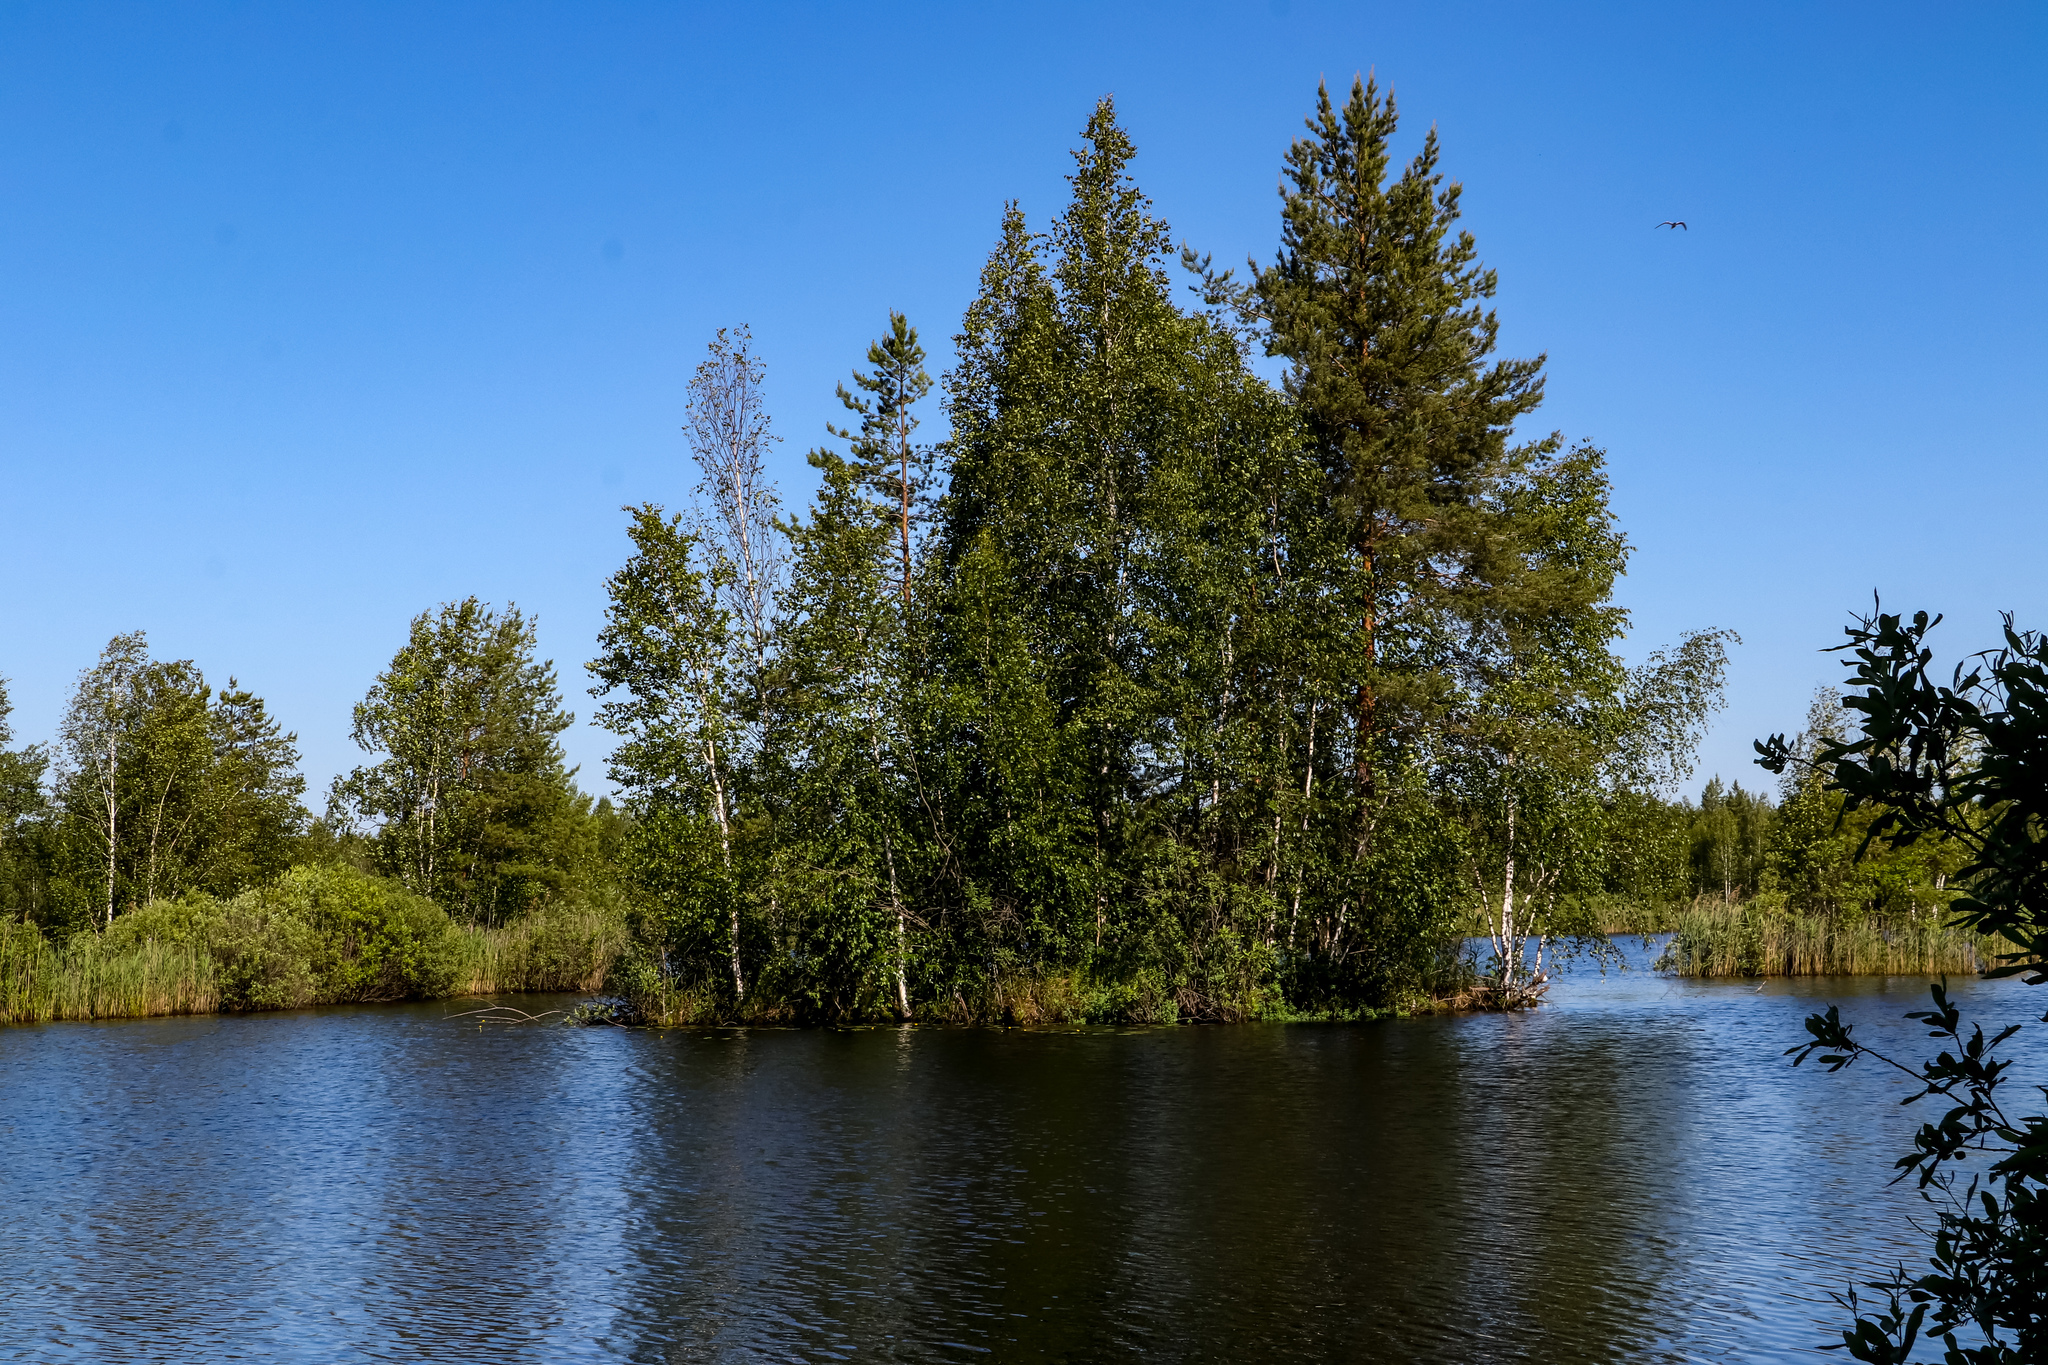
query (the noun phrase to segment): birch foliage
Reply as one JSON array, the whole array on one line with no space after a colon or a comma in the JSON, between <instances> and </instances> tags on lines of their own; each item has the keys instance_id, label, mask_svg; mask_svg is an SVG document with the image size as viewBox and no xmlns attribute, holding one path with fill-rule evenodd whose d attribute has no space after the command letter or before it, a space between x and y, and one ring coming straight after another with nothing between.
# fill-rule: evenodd
<instances>
[{"instance_id":1,"label":"birch foliage","mask_svg":"<svg viewBox=\"0 0 2048 1365\"><path fill-rule=\"evenodd\" d=\"M56 868L62 889L102 932L119 913L192 890L227 896L282 872L292 858L306 822L296 740L269 715L262 700L233 681L217 695L192 661L151 659L146 636L138 632L115 637L75 687L61 728L55 787L61 830Z\"/></svg>"},{"instance_id":2,"label":"birch foliage","mask_svg":"<svg viewBox=\"0 0 2048 1365\"><path fill-rule=\"evenodd\" d=\"M329 797L330 819L372 829L378 866L415 893L432 898L460 920L492 923L562 891L572 878L566 828L582 812L556 737L574 720L561 704L552 662L537 659L536 624L514 605L500 612L472 597L415 616L404 642L353 713L352 737L364 751L385 756L336 780Z\"/></svg>"}]
</instances>

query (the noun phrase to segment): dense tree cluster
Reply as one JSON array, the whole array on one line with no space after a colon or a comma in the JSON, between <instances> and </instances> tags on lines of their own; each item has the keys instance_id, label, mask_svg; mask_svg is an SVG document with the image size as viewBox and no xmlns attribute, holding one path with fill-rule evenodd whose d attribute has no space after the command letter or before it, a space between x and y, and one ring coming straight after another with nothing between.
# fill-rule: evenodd
<instances>
[{"instance_id":1,"label":"dense tree cluster","mask_svg":"<svg viewBox=\"0 0 2048 1365\"><path fill-rule=\"evenodd\" d=\"M691 439L703 477L693 511L632 508L632 559L610 582L610 615L593 668L634 825L631 847L665 984L803 1014L1239 1018L1281 1010L1367 1010L1444 985L1475 922L1494 937L1494 992L1529 990L1548 940L1592 936L1612 840L1649 791L1680 776L1721 683L1723 637L1702 632L1632 672L1613 653L1627 620L1610 598L1628 550L1611 517L1601 451L1515 433L1541 397L1540 360L1497 360L1487 272L1436 167L1435 139L1391 177L1392 101L1359 84L1341 110L1326 96L1289 158L1280 257L1242 285L1189 254L1198 306L1175 302L1170 231L1129 177L1133 148L1106 100L1088 123L1065 209L1038 233L1011 207L939 386L949 437L919 445L915 417L930 383L915 331L897 316L842 396L857 420L809 457L823 485L805 516L781 518L765 479L760 367L744 334L720 337L692 386ZM1287 362L1279 386L1258 376L1261 352Z\"/></svg>"},{"instance_id":2,"label":"dense tree cluster","mask_svg":"<svg viewBox=\"0 0 2048 1365\"><path fill-rule=\"evenodd\" d=\"M307 830L294 736L283 731L260 699L231 681L217 694L192 662L153 660L140 632L116 637L76 685L54 752L35 747L0 754L0 886L20 916L52 924L108 926L119 911L192 889L223 895L280 874L293 862ZM0 688L0 745L9 741L5 692Z\"/></svg>"},{"instance_id":3,"label":"dense tree cluster","mask_svg":"<svg viewBox=\"0 0 2048 1365\"><path fill-rule=\"evenodd\" d=\"M1668 892L1671 810L1654 795L1680 779L1721 688L1724 634L1697 632L1631 670L1615 654L1628 622L1612 592L1627 563L1600 449L1522 430L1542 399L1542 359L1498 358L1494 290L1430 137L1396 169L1394 101L1360 82L1340 105L1326 92L1285 162L1279 253L1240 281L1179 245L1130 175L1134 148L1106 99L1087 123L1064 209L1038 230L1012 205L937 380L915 329L896 313L840 395L848 417L810 457L820 488L802 513L787 515L768 471L774 441L760 359L745 327L719 334L692 380L685 429L700 479L686 508L629 508L630 558L607 582L608 616L590 666L621 810L580 795L556 739L570 721L529 617L470 599L421 614L353 717L368 763L335 782L321 821L303 810L293 741L245 691L212 693L192 664L151 661L141 636L120 637L81 682L58 750L13 752L0 766L0 851L12 905L46 924L105 929L126 911L191 890L229 897L306 858L350 859L471 924L495 924L601 885L635 907L631 989L704 1016L1170 1019L1363 1012L1458 988L1510 1003L1534 997L1555 944L1598 943L1602 896ZM1465 944L1475 929L1493 941L1487 977L1475 982Z\"/></svg>"},{"instance_id":4,"label":"dense tree cluster","mask_svg":"<svg viewBox=\"0 0 2048 1365\"><path fill-rule=\"evenodd\" d=\"M0 681L0 907L60 938L83 930L104 935L128 914L187 896L226 900L273 883L297 864L343 862L389 878L417 897L431 898L462 923L495 924L559 898L579 896L606 878L620 838L618 817L576 790L554 738L568 723L550 665L534 660L534 626L515 607L500 615L472 599L417 617L406 641L355 713L355 738L384 759L337 780L323 821L306 810L296 739L235 679L216 693L190 660L156 660L141 632L118 636L78 679L55 747L12 748L5 683Z\"/></svg>"},{"instance_id":5,"label":"dense tree cluster","mask_svg":"<svg viewBox=\"0 0 2048 1365\"><path fill-rule=\"evenodd\" d=\"M536 626L514 606L500 614L471 597L414 618L407 640L354 713L352 736L364 750L386 756L337 780L329 796L328 815L332 828L365 836L370 863L416 893L433 899L463 922L496 923L565 891L601 862L603 815L576 789L556 738L574 719L564 710L552 663L535 660Z\"/></svg>"}]
</instances>

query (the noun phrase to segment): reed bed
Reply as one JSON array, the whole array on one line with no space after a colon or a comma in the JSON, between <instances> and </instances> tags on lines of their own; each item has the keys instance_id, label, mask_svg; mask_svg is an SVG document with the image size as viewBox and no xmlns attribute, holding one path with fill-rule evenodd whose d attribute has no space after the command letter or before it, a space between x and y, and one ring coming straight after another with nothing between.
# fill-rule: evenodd
<instances>
[{"instance_id":1,"label":"reed bed","mask_svg":"<svg viewBox=\"0 0 2048 1365\"><path fill-rule=\"evenodd\" d=\"M622 914L607 908L569 905L541 909L507 926L495 928L462 927L456 995L490 995L507 993L595 991L603 987L607 976L626 946L628 937Z\"/></svg>"},{"instance_id":2,"label":"reed bed","mask_svg":"<svg viewBox=\"0 0 2048 1365\"><path fill-rule=\"evenodd\" d=\"M1599 933L1609 936L1643 936L1674 931L1684 907L1683 902L1639 902L1616 899L1603 901L1591 907Z\"/></svg>"},{"instance_id":3,"label":"reed bed","mask_svg":"<svg viewBox=\"0 0 2048 1365\"><path fill-rule=\"evenodd\" d=\"M112 942L86 931L63 945L53 944L33 926L0 922L0 1025L214 1013L224 1008L223 970L214 953L202 944L163 939ZM628 939L622 915L610 908L560 906L543 909L504 927L454 927L455 965L449 997L536 992L594 991L600 988ZM331 1003L324 995L297 1003Z\"/></svg>"},{"instance_id":4,"label":"reed bed","mask_svg":"<svg viewBox=\"0 0 2048 1365\"><path fill-rule=\"evenodd\" d=\"M57 948L30 926L8 925L0 929L0 1024L210 1013L220 1008L214 960L205 950L171 943L147 943L125 951L107 951L87 935L71 947Z\"/></svg>"},{"instance_id":5,"label":"reed bed","mask_svg":"<svg viewBox=\"0 0 2048 1365\"><path fill-rule=\"evenodd\" d=\"M2014 950L2001 939L1988 939L1930 917L1890 925L1866 920L1849 921L1749 907L1702 905L1679 911L1673 936L1655 966L1658 971L1694 978L1847 975L1965 975L1995 965L1998 955Z\"/></svg>"}]
</instances>

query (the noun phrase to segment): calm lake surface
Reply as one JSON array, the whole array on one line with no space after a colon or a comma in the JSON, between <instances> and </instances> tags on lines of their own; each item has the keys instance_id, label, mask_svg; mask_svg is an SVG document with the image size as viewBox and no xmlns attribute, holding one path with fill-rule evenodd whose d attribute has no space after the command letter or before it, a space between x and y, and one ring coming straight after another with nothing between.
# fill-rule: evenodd
<instances>
[{"instance_id":1,"label":"calm lake surface","mask_svg":"<svg viewBox=\"0 0 2048 1365\"><path fill-rule=\"evenodd\" d=\"M873 1360L1814 1361L1836 1315L1824 1292L1919 1249L1898 1220L1916 1201L1884 1183L1919 1114L1878 1071L1794 1072L1780 1054L1826 1001L1915 1057L1923 1040L1897 1017L1926 998L1920 979L1683 984L1650 975L1633 940L1626 975L1573 974L1540 1013L1362 1025L1108 1030L487 1030L446 1016L470 1003L0 1029L0 1360L663 1361ZM1964 980L1955 991L1983 1019L2017 1020L2048 1006L2048 990Z\"/></svg>"}]
</instances>

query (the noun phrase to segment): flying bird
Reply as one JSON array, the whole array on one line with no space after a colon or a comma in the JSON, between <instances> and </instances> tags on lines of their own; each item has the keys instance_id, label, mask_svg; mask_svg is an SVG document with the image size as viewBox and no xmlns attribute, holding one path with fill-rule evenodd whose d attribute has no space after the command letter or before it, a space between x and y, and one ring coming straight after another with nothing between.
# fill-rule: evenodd
<instances>
[{"instance_id":1,"label":"flying bird","mask_svg":"<svg viewBox=\"0 0 2048 1365\"><path fill-rule=\"evenodd\" d=\"M1657 228L1683 229L1689 231L1687 223L1681 220L1667 220L1656 225Z\"/></svg>"}]
</instances>

